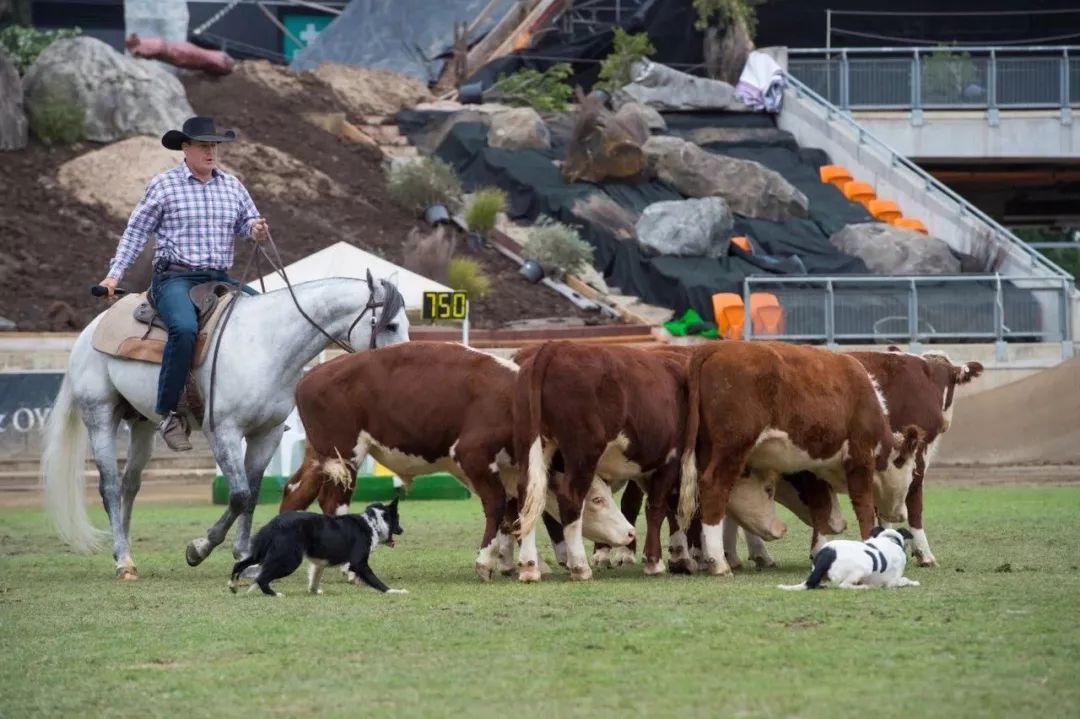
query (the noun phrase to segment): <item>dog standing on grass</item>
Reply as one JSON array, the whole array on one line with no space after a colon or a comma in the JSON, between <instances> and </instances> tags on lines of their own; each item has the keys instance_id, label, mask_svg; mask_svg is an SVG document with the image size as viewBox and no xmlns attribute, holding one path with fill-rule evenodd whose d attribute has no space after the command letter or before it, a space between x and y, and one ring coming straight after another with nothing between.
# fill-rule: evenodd
<instances>
[{"instance_id":1,"label":"dog standing on grass","mask_svg":"<svg viewBox=\"0 0 1080 719\"><path fill-rule=\"evenodd\" d=\"M270 587L270 582L291 575L306 558L309 562L308 591L313 594L323 594L318 585L322 573L327 566L346 566L350 580L359 585L363 583L383 593L408 593L403 589L390 589L372 571L368 562L371 552L381 543L394 547L394 536L404 533L399 523L398 502L397 498L387 505L373 502L360 514L333 516L297 511L278 514L259 530L252 542L252 555L234 564L229 585L230 590L235 593L241 576L245 569L258 565L258 572L249 591L259 587L265 595L283 597Z\"/></svg>"},{"instance_id":2,"label":"dog standing on grass","mask_svg":"<svg viewBox=\"0 0 1080 719\"><path fill-rule=\"evenodd\" d=\"M906 529L885 529L879 526L871 530L871 538L865 542L849 540L833 540L825 544L815 556L811 573L803 583L792 585L777 585L780 590L793 590L818 589L826 579L840 588L851 589L868 589L872 587L894 587L919 586L919 582L903 577L907 559L904 541L912 539L912 534Z\"/></svg>"}]
</instances>

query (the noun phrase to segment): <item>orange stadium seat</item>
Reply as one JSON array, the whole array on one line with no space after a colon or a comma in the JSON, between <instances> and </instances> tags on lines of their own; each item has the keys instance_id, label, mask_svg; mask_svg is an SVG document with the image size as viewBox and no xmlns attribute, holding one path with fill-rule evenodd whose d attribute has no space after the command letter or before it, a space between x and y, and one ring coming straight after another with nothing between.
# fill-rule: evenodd
<instances>
[{"instance_id":1,"label":"orange stadium seat","mask_svg":"<svg viewBox=\"0 0 1080 719\"><path fill-rule=\"evenodd\" d=\"M884 222L889 223L902 216L902 214L896 202L889 200L871 200L867 206L868 210L873 217Z\"/></svg>"},{"instance_id":2,"label":"orange stadium seat","mask_svg":"<svg viewBox=\"0 0 1080 719\"><path fill-rule=\"evenodd\" d=\"M744 305L742 296L735 293L717 293L712 296L714 318L718 332L724 339L740 339L743 333L744 315Z\"/></svg>"},{"instance_id":3,"label":"orange stadium seat","mask_svg":"<svg viewBox=\"0 0 1080 719\"><path fill-rule=\"evenodd\" d=\"M845 184L842 189L844 195L851 201L866 205L871 201L877 199L875 191L868 183L857 181L852 181Z\"/></svg>"},{"instance_id":4,"label":"orange stadium seat","mask_svg":"<svg viewBox=\"0 0 1080 719\"><path fill-rule=\"evenodd\" d=\"M847 168L839 165L823 165L819 167L819 175L822 182L835 185L838 189L842 189L844 184L853 180L853 178Z\"/></svg>"},{"instance_id":5,"label":"orange stadium seat","mask_svg":"<svg viewBox=\"0 0 1080 719\"><path fill-rule=\"evenodd\" d=\"M736 246L749 253L754 252L748 238L745 236L733 236L731 239L731 244Z\"/></svg>"},{"instance_id":6,"label":"orange stadium seat","mask_svg":"<svg viewBox=\"0 0 1080 719\"><path fill-rule=\"evenodd\" d=\"M750 294L750 314L754 336L781 335L784 330L784 314L778 299L773 293L756 292Z\"/></svg>"},{"instance_id":7,"label":"orange stadium seat","mask_svg":"<svg viewBox=\"0 0 1080 719\"><path fill-rule=\"evenodd\" d=\"M928 231L923 222L916 218L906 217L900 217L892 221L893 225L910 229L924 234L928 234Z\"/></svg>"}]
</instances>

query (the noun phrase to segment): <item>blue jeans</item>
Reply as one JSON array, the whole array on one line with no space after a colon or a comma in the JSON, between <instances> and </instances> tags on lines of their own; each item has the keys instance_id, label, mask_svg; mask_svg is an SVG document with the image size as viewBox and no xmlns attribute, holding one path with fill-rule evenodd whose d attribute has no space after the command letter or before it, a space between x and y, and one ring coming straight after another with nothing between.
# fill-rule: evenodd
<instances>
[{"instance_id":1,"label":"blue jeans","mask_svg":"<svg viewBox=\"0 0 1080 719\"><path fill-rule=\"evenodd\" d=\"M193 360L198 325L195 307L189 296L190 290L196 285L211 281L219 281L239 285L238 281L230 278L225 271L209 270L210 271L154 273L150 288L158 314L169 329L159 377L156 412L162 416L176 410ZM244 291L248 294L258 294L245 286Z\"/></svg>"}]
</instances>

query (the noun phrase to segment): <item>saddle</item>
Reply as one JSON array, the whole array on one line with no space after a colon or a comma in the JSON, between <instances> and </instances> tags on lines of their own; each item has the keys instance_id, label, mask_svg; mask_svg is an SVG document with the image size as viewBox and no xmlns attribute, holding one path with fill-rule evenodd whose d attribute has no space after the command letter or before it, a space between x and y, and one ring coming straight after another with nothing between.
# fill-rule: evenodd
<instances>
[{"instance_id":1,"label":"saddle","mask_svg":"<svg viewBox=\"0 0 1080 719\"><path fill-rule=\"evenodd\" d=\"M126 295L115 303L102 317L92 336L92 346L97 350L111 356L157 364L161 364L168 331L149 298L148 293ZM198 328L192 367L198 367L205 360L216 325L233 298L231 294L235 287L227 283L214 281L201 284L192 288L189 295L196 309Z\"/></svg>"}]
</instances>

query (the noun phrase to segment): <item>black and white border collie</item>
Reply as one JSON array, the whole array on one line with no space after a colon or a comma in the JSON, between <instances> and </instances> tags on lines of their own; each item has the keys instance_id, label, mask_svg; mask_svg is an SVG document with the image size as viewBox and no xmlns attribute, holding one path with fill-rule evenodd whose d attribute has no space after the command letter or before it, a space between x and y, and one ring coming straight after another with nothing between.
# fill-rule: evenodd
<instances>
[{"instance_id":1,"label":"black and white border collie","mask_svg":"<svg viewBox=\"0 0 1080 719\"><path fill-rule=\"evenodd\" d=\"M381 543L394 547L394 536L404 533L399 523L398 502L397 497L390 504L372 503L360 514L333 516L297 511L278 514L259 530L253 540L251 555L233 565L229 589L235 593L241 576L247 568L259 565L250 592L257 587L266 595L283 597L269 586L271 582L290 575L299 567L305 558L309 561L308 591L313 594L323 594L318 584L322 573L327 566L346 566L349 580L358 585L365 584L383 593L408 593L403 589L390 589L372 571L368 562L371 552Z\"/></svg>"},{"instance_id":2,"label":"black and white border collie","mask_svg":"<svg viewBox=\"0 0 1080 719\"><path fill-rule=\"evenodd\" d=\"M890 529L875 527L871 533L871 538L865 542L849 540L833 540L826 543L815 556L811 573L803 583L792 585L777 585L780 590L793 590L818 589L823 581L828 580L838 587L848 589L867 589L873 587L896 587L919 586L919 582L903 577L907 559L904 542L913 536L906 528Z\"/></svg>"}]
</instances>

